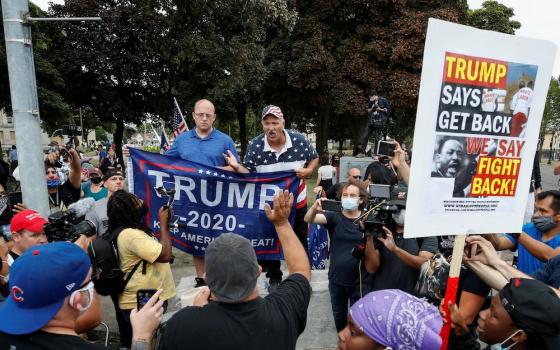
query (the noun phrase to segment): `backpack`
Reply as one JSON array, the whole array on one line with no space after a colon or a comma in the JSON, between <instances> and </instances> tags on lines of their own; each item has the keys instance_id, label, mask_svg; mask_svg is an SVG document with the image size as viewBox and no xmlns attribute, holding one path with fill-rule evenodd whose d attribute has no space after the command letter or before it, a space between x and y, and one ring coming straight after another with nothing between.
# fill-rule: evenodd
<instances>
[{"instance_id":1,"label":"backpack","mask_svg":"<svg viewBox=\"0 0 560 350\"><path fill-rule=\"evenodd\" d=\"M113 295L117 295L121 294L137 269L143 263L143 272L145 275L146 267L146 261L141 261L135 265L131 271L125 276L120 267L120 262L117 244L117 238L121 231L125 229L124 227L118 227L108 234L91 242L88 248L88 252L93 270L92 279L97 293L103 296Z\"/></svg>"}]
</instances>

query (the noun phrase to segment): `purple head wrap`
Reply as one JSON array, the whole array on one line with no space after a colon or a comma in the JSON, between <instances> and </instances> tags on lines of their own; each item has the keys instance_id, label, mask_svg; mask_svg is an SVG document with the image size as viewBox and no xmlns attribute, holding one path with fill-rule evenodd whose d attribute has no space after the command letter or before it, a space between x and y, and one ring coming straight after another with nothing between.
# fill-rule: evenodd
<instances>
[{"instance_id":1,"label":"purple head wrap","mask_svg":"<svg viewBox=\"0 0 560 350\"><path fill-rule=\"evenodd\" d=\"M356 326L368 336L381 345L390 347L394 350L428 350L439 349L442 341L439 333L443 324L442 319L436 307L424 301L399 290L391 289L371 292L356 302L350 309L350 314Z\"/></svg>"}]
</instances>

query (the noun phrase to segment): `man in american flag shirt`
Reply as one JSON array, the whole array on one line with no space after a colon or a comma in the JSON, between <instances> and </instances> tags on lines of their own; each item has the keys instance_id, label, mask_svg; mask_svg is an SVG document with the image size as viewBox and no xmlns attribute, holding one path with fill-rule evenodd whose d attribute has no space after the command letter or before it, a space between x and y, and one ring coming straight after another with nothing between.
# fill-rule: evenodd
<instances>
[{"instance_id":1,"label":"man in american flag shirt","mask_svg":"<svg viewBox=\"0 0 560 350\"><path fill-rule=\"evenodd\" d=\"M263 133L256 137L250 142L244 158L244 166L240 165L232 156L226 157L228 163L236 172L244 172L255 171L259 173L283 171L295 171L298 177L302 179L298 192L295 220L293 229L307 252L307 241L308 227L304 220L307 209L307 193L305 179L311 175L318 164L318 155L314 147L302 134L290 129L285 129L285 121L281 109L273 105L267 105L262 112L262 119ZM282 274L279 260L263 260L259 262L270 281L269 291L273 289L281 282Z\"/></svg>"}]
</instances>

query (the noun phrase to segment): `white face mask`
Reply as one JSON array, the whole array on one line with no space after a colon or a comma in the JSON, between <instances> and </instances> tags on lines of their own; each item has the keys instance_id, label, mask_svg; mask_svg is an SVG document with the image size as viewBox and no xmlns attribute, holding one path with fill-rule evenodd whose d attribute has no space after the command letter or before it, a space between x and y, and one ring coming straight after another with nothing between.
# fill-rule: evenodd
<instances>
[{"instance_id":1,"label":"white face mask","mask_svg":"<svg viewBox=\"0 0 560 350\"><path fill-rule=\"evenodd\" d=\"M498 344L491 345L490 348L492 350L507 350L512 348L518 343L516 342L507 347L504 347L505 342L506 343L512 338L520 332L522 331L520 330L518 330L515 332L510 336L502 342Z\"/></svg>"},{"instance_id":2,"label":"white face mask","mask_svg":"<svg viewBox=\"0 0 560 350\"><path fill-rule=\"evenodd\" d=\"M397 225L402 226L404 226L405 221L406 209L402 209L397 213L392 214L392 216Z\"/></svg>"},{"instance_id":3,"label":"white face mask","mask_svg":"<svg viewBox=\"0 0 560 350\"><path fill-rule=\"evenodd\" d=\"M75 307L74 302L76 295L82 292L87 292L88 294L88 300L87 304L83 306L79 309L80 313L84 312L91 307L93 300L94 283L91 281L82 288L79 289L74 291L70 296L69 301L70 306Z\"/></svg>"}]
</instances>

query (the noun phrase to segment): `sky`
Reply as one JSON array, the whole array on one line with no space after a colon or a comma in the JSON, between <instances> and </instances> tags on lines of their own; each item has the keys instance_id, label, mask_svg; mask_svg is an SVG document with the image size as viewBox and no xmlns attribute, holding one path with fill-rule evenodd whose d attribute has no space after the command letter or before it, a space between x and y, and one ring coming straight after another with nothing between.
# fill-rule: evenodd
<instances>
[{"instance_id":1,"label":"sky","mask_svg":"<svg viewBox=\"0 0 560 350\"><path fill-rule=\"evenodd\" d=\"M560 12L560 1L556 0L541 0L537 1L517 0L497 0L503 4L513 8L515 14L514 18L521 23L521 28L516 31L516 35L532 38L542 39L552 41L560 48L560 32L558 29L558 15ZM64 0L34 0L33 2L45 10L49 2L62 3ZM553 71L553 75L557 77L560 75L560 52L557 53ZM480 8L484 0L468 0L469 7L472 9Z\"/></svg>"}]
</instances>

